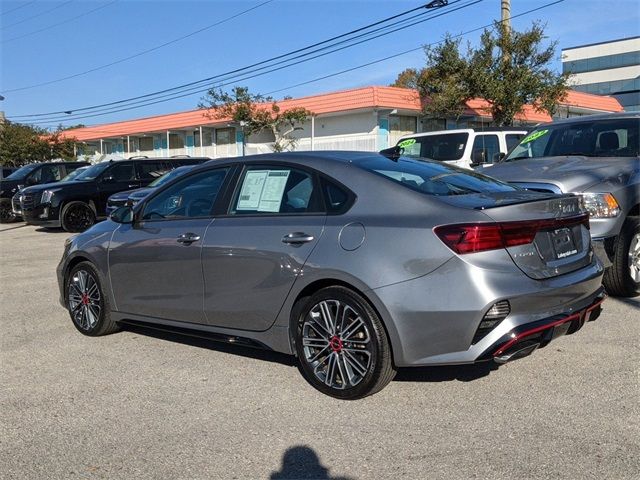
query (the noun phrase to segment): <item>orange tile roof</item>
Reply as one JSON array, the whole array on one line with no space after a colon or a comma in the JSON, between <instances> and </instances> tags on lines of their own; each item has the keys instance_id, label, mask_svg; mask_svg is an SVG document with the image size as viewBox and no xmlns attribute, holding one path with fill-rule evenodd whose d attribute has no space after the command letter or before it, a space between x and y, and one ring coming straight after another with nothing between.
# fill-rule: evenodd
<instances>
[{"instance_id":1,"label":"orange tile roof","mask_svg":"<svg viewBox=\"0 0 640 480\"><path fill-rule=\"evenodd\" d=\"M317 115L375 108L386 108L413 111L417 113L421 111L421 103L417 90L380 86L369 86L279 101L282 110L298 107L303 107ZM130 135L138 135L161 131L182 129L210 125L224 125L231 119L217 119L207 117L205 110L193 110L181 112L68 130L62 136L83 141ZM622 111L622 108L615 98L593 95L570 90L563 104L589 109L607 111ZM551 116L537 112L528 104L518 119L533 123L551 121ZM488 116L486 109L488 103L481 99L474 99L468 102L468 115Z\"/></svg>"}]
</instances>

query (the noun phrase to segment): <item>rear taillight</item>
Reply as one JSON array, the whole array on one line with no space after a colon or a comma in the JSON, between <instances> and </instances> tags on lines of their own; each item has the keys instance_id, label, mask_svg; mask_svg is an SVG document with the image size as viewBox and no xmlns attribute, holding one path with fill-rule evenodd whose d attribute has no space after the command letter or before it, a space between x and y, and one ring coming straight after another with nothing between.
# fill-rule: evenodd
<instances>
[{"instance_id":1,"label":"rear taillight","mask_svg":"<svg viewBox=\"0 0 640 480\"><path fill-rule=\"evenodd\" d=\"M549 230L583 224L588 230L589 226L588 213L578 216L554 219L533 220L509 222L442 225L434 228L434 232L450 249L459 254L465 254L518 246L532 243L539 231Z\"/></svg>"}]
</instances>

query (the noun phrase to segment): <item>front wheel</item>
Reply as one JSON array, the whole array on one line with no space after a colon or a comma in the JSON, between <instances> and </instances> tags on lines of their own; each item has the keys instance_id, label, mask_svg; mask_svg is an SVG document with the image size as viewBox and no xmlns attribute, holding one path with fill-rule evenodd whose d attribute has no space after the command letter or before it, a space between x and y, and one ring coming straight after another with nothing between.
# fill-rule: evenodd
<instances>
[{"instance_id":1,"label":"front wheel","mask_svg":"<svg viewBox=\"0 0 640 480\"><path fill-rule=\"evenodd\" d=\"M16 221L16 217L12 210L11 201L7 199L2 199L0 202L0 223L11 223Z\"/></svg>"},{"instance_id":2,"label":"front wheel","mask_svg":"<svg viewBox=\"0 0 640 480\"><path fill-rule=\"evenodd\" d=\"M65 205L61 212L61 225L65 231L73 233L83 232L96 223L96 216L92 208L87 203L80 201L74 201Z\"/></svg>"},{"instance_id":3,"label":"front wheel","mask_svg":"<svg viewBox=\"0 0 640 480\"><path fill-rule=\"evenodd\" d=\"M613 261L613 265L606 270L603 282L608 293L614 296L628 297L632 297L640 295L640 217L628 217L624 223L616 242Z\"/></svg>"},{"instance_id":4,"label":"front wheel","mask_svg":"<svg viewBox=\"0 0 640 480\"><path fill-rule=\"evenodd\" d=\"M81 262L70 271L66 281L66 293L67 307L74 326L83 334L89 336L99 336L108 334L118 330L117 324L111 319L109 302L100 283L99 276L94 266L88 262Z\"/></svg>"},{"instance_id":5,"label":"front wheel","mask_svg":"<svg viewBox=\"0 0 640 480\"><path fill-rule=\"evenodd\" d=\"M298 305L296 323L295 344L301 372L305 378L313 387L326 394L339 399L355 400L376 393L386 386L395 377L395 371L392 361L390 344L379 316L363 297L350 289L338 286L323 289L303 301L304 305Z\"/></svg>"}]
</instances>

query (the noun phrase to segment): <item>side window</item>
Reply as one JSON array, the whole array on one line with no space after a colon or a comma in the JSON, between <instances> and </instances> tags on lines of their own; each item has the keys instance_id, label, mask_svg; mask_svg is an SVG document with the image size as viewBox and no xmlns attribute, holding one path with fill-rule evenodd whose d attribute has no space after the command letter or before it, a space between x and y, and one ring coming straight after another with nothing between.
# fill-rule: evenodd
<instances>
[{"instance_id":1,"label":"side window","mask_svg":"<svg viewBox=\"0 0 640 480\"><path fill-rule=\"evenodd\" d=\"M189 218L207 217L211 215L211 211L223 184L229 168L211 170L187 177L163 191L153 198L145 205L142 220L153 220Z\"/></svg>"},{"instance_id":2,"label":"side window","mask_svg":"<svg viewBox=\"0 0 640 480\"><path fill-rule=\"evenodd\" d=\"M506 134L506 137L507 153L511 151L514 147L518 145L525 135L523 134Z\"/></svg>"},{"instance_id":3,"label":"side window","mask_svg":"<svg viewBox=\"0 0 640 480\"><path fill-rule=\"evenodd\" d=\"M38 169L29 176L30 180L34 183L42 184L55 182L60 180L62 171L61 166L57 165L44 165L42 168Z\"/></svg>"},{"instance_id":4,"label":"side window","mask_svg":"<svg viewBox=\"0 0 640 480\"><path fill-rule=\"evenodd\" d=\"M481 163L480 160L485 163L492 163L493 161L494 155L500 152L498 136L496 135L478 135L475 139L473 144L471 158L472 156L472 162L476 163Z\"/></svg>"},{"instance_id":5,"label":"side window","mask_svg":"<svg viewBox=\"0 0 640 480\"><path fill-rule=\"evenodd\" d=\"M323 212L319 204L319 196L315 188L312 175L300 170L284 167L253 167L246 170L241 178L239 190L233 203L231 213L239 215L254 214L269 214L280 213L285 214Z\"/></svg>"},{"instance_id":6,"label":"side window","mask_svg":"<svg viewBox=\"0 0 640 480\"><path fill-rule=\"evenodd\" d=\"M135 171L133 163L120 163L115 165L106 171L103 178L108 178L115 182L126 182L135 179Z\"/></svg>"},{"instance_id":7,"label":"side window","mask_svg":"<svg viewBox=\"0 0 640 480\"><path fill-rule=\"evenodd\" d=\"M342 188L330 181L323 178L321 181L323 191L325 196L327 212L332 213L341 213L346 209L350 201L350 194Z\"/></svg>"},{"instance_id":8,"label":"side window","mask_svg":"<svg viewBox=\"0 0 640 480\"><path fill-rule=\"evenodd\" d=\"M138 162L137 167L139 178L144 181L152 181L161 176L171 169L170 165L164 162L158 161L149 161L145 160L145 161Z\"/></svg>"}]
</instances>

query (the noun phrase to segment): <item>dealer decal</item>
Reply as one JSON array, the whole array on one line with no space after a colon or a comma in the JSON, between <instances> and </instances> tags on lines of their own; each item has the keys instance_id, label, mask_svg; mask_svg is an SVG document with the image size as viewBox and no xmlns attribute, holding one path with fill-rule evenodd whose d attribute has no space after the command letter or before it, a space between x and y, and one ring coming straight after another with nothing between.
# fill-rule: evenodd
<instances>
[{"instance_id":1,"label":"dealer decal","mask_svg":"<svg viewBox=\"0 0 640 480\"><path fill-rule=\"evenodd\" d=\"M522 140L521 143L522 144L528 143L538 139L539 138L547 134L549 130L547 129L546 129L534 132Z\"/></svg>"},{"instance_id":2,"label":"dealer decal","mask_svg":"<svg viewBox=\"0 0 640 480\"><path fill-rule=\"evenodd\" d=\"M398 143L397 147L404 148L408 147L416 143L416 139L408 139Z\"/></svg>"}]
</instances>

